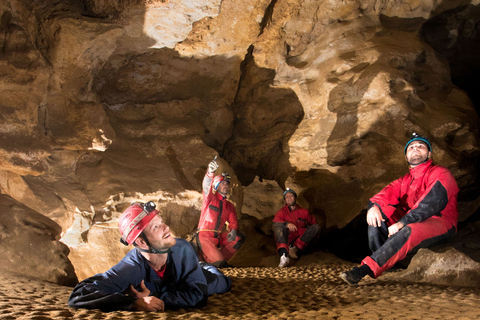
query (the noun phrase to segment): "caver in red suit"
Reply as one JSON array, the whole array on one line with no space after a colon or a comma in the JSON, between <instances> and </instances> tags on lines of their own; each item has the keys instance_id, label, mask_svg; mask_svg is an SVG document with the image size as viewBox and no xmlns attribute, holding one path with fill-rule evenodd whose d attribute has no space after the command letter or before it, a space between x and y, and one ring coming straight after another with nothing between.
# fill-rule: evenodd
<instances>
[{"instance_id":1,"label":"caver in red suit","mask_svg":"<svg viewBox=\"0 0 480 320\"><path fill-rule=\"evenodd\" d=\"M201 214L198 226L199 256L199 260L212 264L217 267L226 267L230 266L227 262L238 250L245 241L245 237L242 233L238 232L238 225L236 211L232 203L226 199L226 194L222 195L217 189L221 183L228 183L228 177L223 175L214 177L214 172L210 169L211 163L203 181L203 201ZM224 230L224 226L228 221L228 230ZM218 167L215 162L214 168Z\"/></svg>"},{"instance_id":2,"label":"caver in red suit","mask_svg":"<svg viewBox=\"0 0 480 320\"><path fill-rule=\"evenodd\" d=\"M316 223L315 217L312 215L305 209L296 204L294 210L291 210L290 206L286 205L277 212L273 220L273 225L277 251L282 248L284 248L288 251L290 246L294 246L300 250L304 250L305 246L312 240L318 236L320 228ZM289 231L286 227L286 223L292 223L297 227L297 231Z\"/></svg>"},{"instance_id":3,"label":"caver in red suit","mask_svg":"<svg viewBox=\"0 0 480 320\"><path fill-rule=\"evenodd\" d=\"M458 188L455 180L449 169L433 164L431 158L432 148L428 139L417 134L413 133L410 139L405 146L405 158L410 167L409 173L391 183L381 191L370 199L367 215L369 246L373 253L362 260L362 265L340 274L341 279L351 285L355 285L366 275L376 278L402 260L410 253L414 253L420 248L424 248L444 243L452 239L456 232L458 218L457 201Z\"/></svg>"},{"instance_id":4,"label":"caver in red suit","mask_svg":"<svg viewBox=\"0 0 480 320\"><path fill-rule=\"evenodd\" d=\"M407 175L391 183L380 192L371 198L369 207L374 206L379 207L385 220L381 227L369 227L369 244L373 254L363 260L361 264L367 264L373 272L373 276L377 277L400 261L404 259L409 252L414 251L421 247L427 247L431 245L446 242L455 236L458 218L457 203L457 194L459 190L453 176L447 168L432 164L432 159L411 169ZM400 231L388 239L386 228L397 222L401 222L404 226Z\"/></svg>"}]
</instances>

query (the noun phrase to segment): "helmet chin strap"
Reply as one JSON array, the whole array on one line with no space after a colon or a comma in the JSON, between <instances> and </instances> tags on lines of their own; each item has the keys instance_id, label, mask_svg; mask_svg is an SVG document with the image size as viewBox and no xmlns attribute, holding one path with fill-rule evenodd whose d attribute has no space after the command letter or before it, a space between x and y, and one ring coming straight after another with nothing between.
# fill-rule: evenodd
<instances>
[{"instance_id":1,"label":"helmet chin strap","mask_svg":"<svg viewBox=\"0 0 480 320\"><path fill-rule=\"evenodd\" d=\"M142 233L140 236L146 243L149 249L144 249L137 247L136 247L139 251L149 253L156 254L160 254L169 253L171 250L171 248L168 248L164 250L153 248L155 247L152 247L146 236Z\"/></svg>"},{"instance_id":2,"label":"helmet chin strap","mask_svg":"<svg viewBox=\"0 0 480 320\"><path fill-rule=\"evenodd\" d=\"M153 248L150 245L148 250L139 248L140 247L136 247L136 249L142 252L150 253L155 254L160 254L169 253L171 250L171 248L169 248L165 250L161 250Z\"/></svg>"}]
</instances>

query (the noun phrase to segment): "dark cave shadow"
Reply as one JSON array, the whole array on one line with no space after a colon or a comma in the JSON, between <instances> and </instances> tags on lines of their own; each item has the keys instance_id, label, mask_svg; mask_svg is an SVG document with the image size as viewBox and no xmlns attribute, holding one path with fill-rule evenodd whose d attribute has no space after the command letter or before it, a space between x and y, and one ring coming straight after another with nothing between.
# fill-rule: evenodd
<instances>
[{"instance_id":1,"label":"dark cave shadow","mask_svg":"<svg viewBox=\"0 0 480 320\"><path fill-rule=\"evenodd\" d=\"M471 99L476 111L480 116L480 92L478 88L480 84L480 59L478 53L480 50L480 34L475 29L475 25L478 31L478 26L480 22L480 6L471 5L471 2L459 7L445 11L433 17L424 23L420 31L420 36L447 60L451 69L452 82L461 89L465 90ZM449 25L455 27L455 21L463 21L458 24L457 34L452 35L449 29L444 26ZM456 37L455 45L452 45L452 37Z\"/></svg>"},{"instance_id":2,"label":"dark cave shadow","mask_svg":"<svg viewBox=\"0 0 480 320\"><path fill-rule=\"evenodd\" d=\"M275 70L257 67L254 61L252 45L242 63L242 75L240 79L238 89L232 107L235 117L232 135L225 144L221 154L234 169L242 185L247 186L258 176L261 182L264 179L275 180L283 188L284 182L290 174L291 167L289 157L288 141L296 130L303 118L304 114L303 108L295 92L290 89L274 88Z\"/></svg>"},{"instance_id":3,"label":"dark cave shadow","mask_svg":"<svg viewBox=\"0 0 480 320\"><path fill-rule=\"evenodd\" d=\"M307 201L309 205L308 210L312 213L316 214L317 222L321 227L321 234L319 239L314 246L318 250L330 252L345 260L355 262L361 261L365 256L371 254L370 250L368 246L366 216L366 210L362 207L367 205L367 200L364 204L361 200L365 192L359 183L354 179L349 182L347 182L337 175L326 170L310 170L307 172L297 172L294 176L295 181L300 181L307 187L298 195ZM335 219L341 212L332 212L329 208L338 208L337 201L342 201L342 208L351 208L351 212L352 220L342 228L338 228L339 224L344 222L345 217L340 217L333 222L326 219ZM357 207L360 214L354 215L355 209Z\"/></svg>"},{"instance_id":4,"label":"dark cave shadow","mask_svg":"<svg viewBox=\"0 0 480 320\"><path fill-rule=\"evenodd\" d=\"M455 238L451 244L446 244L451 246L460 252L462 252L473 260L480 263L480 208L477 211L464 221L458 223L458 230Z\"/></svg>"}]
</instances>

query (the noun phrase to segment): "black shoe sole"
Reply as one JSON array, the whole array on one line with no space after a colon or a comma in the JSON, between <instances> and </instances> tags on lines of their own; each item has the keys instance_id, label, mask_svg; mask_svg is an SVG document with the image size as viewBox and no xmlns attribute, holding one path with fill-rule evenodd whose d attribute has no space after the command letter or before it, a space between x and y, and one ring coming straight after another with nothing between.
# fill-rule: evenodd
<instances>
[{"instance_id":1,"label":"black shoe sole","mask_svg":"<svg viewBox=\"0 0 480 320\"><path fill-rule=\"evenodd\" d=\"M358 282L353 282L348 280L348 274L347 276L346 272L344 272L340 274L340 278L344 281L351 286L357 286Z\"/></svg>"}]
</instances>

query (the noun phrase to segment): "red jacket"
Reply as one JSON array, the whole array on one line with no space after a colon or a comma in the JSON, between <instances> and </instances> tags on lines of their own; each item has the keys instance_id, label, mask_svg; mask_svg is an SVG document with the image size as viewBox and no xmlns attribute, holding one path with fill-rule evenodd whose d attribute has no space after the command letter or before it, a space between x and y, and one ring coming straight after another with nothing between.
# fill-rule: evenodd
<instances>
[{"instance_id":1,"label":"red jacket","mask_svg":"<svg viewBox=\"0 0 480 320\"><path fill-rule=\"evenodd\" d=\"M273 222L281 222L279 223L289 222L295 225L299 229L306 229L311 225L316 224L316 220L314 216L310 214L307 210L301 207L297 204L295 209L291 212L288 205L286 205L279 210L274 217Z\"/></svg>"},{"instance_id":2,"label":"red jacket","mask_svg":"<svg viewBox=\"0 0 480 320\"><path fill-rule=\"evenodd\" d=\"M200 219L199 218L198 230L206 230L210 231L215 230L220 232L227 221L229 224L229 230L238 230L237 214L234 205L219 193L213 193L213 189L212 185L214 173L209 173L207 172L203 181L203 201Z\"/></svg>"},{"instance_id":3,"label":"red jacket","mask_svg":"<svg viewBox=\"0 0 480 320\"><path fill-rule=\"evenodd\" d=\"M377 205L388 219L387 224L390 225L396 222L401 222L404 226L410 223L421 222L434 215L456 227L458 220L457 200L458 188L455 179L448 169L437 165L433 165L432 160L428 160L427 162L410 169L410 172L403 177L394 181L377 194L370 199L371 205Z\"/></svg>"}]
</instances>

